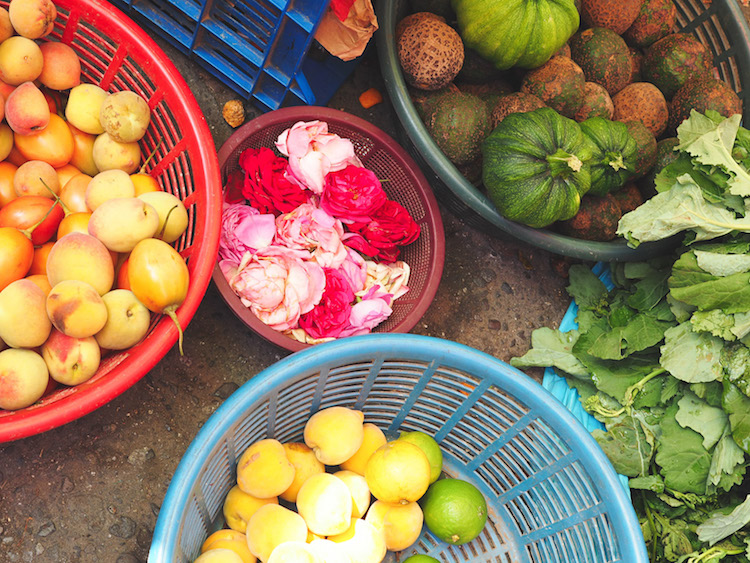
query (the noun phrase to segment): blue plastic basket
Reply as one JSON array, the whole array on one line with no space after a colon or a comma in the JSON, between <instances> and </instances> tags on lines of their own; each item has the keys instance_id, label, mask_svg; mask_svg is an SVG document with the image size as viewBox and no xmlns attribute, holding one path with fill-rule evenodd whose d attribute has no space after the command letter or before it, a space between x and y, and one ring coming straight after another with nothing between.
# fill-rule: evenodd
<instances>
[{"instance_id":1,"label":"blue plastic basket","mask_svg":"<svg viewBox=\"0 0 750 563\"><path fill-rule=\"evenodd\" d=\"M367 422L375 423L388 435L403 430L420 430L435 436L444 454L444 473L467 480L478 486L488 501L489 521L479 538L457 547L439 541L425 529L415 545L399 553L399 560L415 552L426 553L442 561L605 563L609 562L648 563L648 556L634 510L609 461L585 428L554 397L522 372L480 351L449 341L418 335L374 334L322 344L293 354L256 375L231 396L206 422L184 455L171 482L158 517L148 562L192 562L207 536L223 526L223 498L235 482L236 460L251 443L270 436L282 441L301 441L305 422L315 411L337 405L363 410ZM384 561L397 561L393 552Z\"/></svg>"},{"instance_id":2,"label":"blue plastic basket","mask_svg":"<svg viewBox=\"0 0 750 563\"><path fill-rule=\"evenodd\" d=\"M556 397L584 426L590 432L596 429L604 430L606 426L584 410L580 400L580 395L576 389L570 387L565 378L561 376L552 368L548 367L544 371L542 386ZM574 300L569 306L560 322L559 330L566 332L577 328L576 316L579 310ZM602 281L610 291L614 285L611 279L611 272L604 262L597 262L592 270ZM627 476L619 475L620 482L629 495L630 493Z\"/></svg>"},{"instance_id":3,"label":"blue plastic basket","mask_svg":"<svg viewBox=\"0 0 750 563\"><path fill-rule=\"evenodd\" d=\"M321 49L311 50L316 29L327 9L329 0L113 0L113 4L124 11L133 19L166 40L246 99L250 99L264 111L277 109L283 105L325 105L358 63L357 59L345 62Z\"/></svg>"}]
</instances>

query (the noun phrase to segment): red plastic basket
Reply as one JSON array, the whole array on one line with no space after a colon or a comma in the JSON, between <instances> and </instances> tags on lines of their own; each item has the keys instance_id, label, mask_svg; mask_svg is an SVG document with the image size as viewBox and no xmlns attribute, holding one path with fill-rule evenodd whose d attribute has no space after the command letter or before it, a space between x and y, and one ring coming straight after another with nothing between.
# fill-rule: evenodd
<instances>
[{"instance_id":1,"label":"red plastic basket","mask_svg":"<svg viewBox=\"0 0 750 563\"><path fill-rule=\"evenodd\" d=\"M283 131L299 121L321 120L327 122L329 131L353 142L355 151L365 167L373 171L379 179L388 178L382 185L388 196L402 204L421 227L419 239L403 248L399 258L409 264L411 271L408 292L393 302L393 314L384 322L375 328L375 332L388 332L405 333L413 328L428 308L436 293L442 273L445 254L444 230L437 202L426 179L412 158L387 134L367 121L342 111L325 107L303 106L278 109L262 115L243 125L226 141L218 152L222 179L238 167L239 155L247 148L274 147L274 142ZM271 328L258 319L241 301L231 288L217 264L213 274L213 279L222 297L237 317L246 325L265 339L287 350L296 351L311 346L295 340Z\"/></svg>"},{"instance_id":2,"label":"red plastic basket","mask_svg":"<svg viewBox=\"0 0 750 563\"><path fill-rule=\"evenodd\" d=\"M82 64L82 81L97 84L107 91L132 90L148 100L152 113L151 125L141 143L143 154L155 153L146 170L155 178L163 189L181 198L189 213L188 230L174 245L187 260L190 282L187 298L176 313L183 328L190 322L206 291L217 255L221 209L221 187L217 156L209 128L197 103L183 78L158 45L128 17L104 0L55 0L58 12L55 28L49 39L67 43L78 53ZM94 377L79 386L53 388L35 405L16 411L0 411L0 444L46 431L76 419L103 405L130 387L146 374L176 342L178 334L173 322L165 316L154 315L149 335L135 347L105 357Z\"/></svg>"}]
</instances>

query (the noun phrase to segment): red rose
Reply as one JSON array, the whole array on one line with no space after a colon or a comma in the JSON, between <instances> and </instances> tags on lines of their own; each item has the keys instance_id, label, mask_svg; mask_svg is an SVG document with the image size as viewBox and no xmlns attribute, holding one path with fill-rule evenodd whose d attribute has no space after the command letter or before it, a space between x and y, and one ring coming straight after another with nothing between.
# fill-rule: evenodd
<instances>
[{"instance_id":1,"label":"red rose","mask_svg":"<svg viewBox=\"0 0 750 563\"><path fill-rule=\"evenodd\" d=\"M300 316L299 325L313 338L319 338L338 337L343 330L348 327L352 304L355 296L346 277L338 270L324 268L326 278L325 287L321 301L309 312Z\"/></svg>"},{"instance_id":2,"label":"red rose","mask_svg":"<svg viewBox=\"0 0 750 563\"><path fill-rule=\"evenodd\" d=\"M377 177L371 170L349 164L345 169L327 173L321 199L320 207L344 223L367 222L371 217L386 201L387 197Z\"/></svg>"},{"instance_id":3,"label":"red rose","mask_svg":"<svg viewBox=\"0 0 750 563\"><path fill-rule=\"evenodd\" d=\"M308 201L308 194L296 184L289 181L285 175L288 163L284 158L276 156L271 149L265 147L258 149L247 149L242 152L239 159L239 164L245 172L242 194L248 201L250 205L259 210L261 214L269 213L277 215L291 211L300 205Z\"/></svg>"},{"instance_id":4,"label":"red rose","mask_svg":"<svg viewBox=\"0 0 750 563\"><path fill-rule=\"evenodd\" d=\"M358 233L372 246L379 250L375 257L385 262L392 262L396 260L399 254L399 246L408 245L418 238L421 229L403 206L394 200L387 200L375 213L369 222L359 223L348 225L351 230Z\"/></svg>"},{"instance_id":5,"label":"red rose","mask_svg":"<svg viewBox=\"0 0 750 563\"><path fill-rule=\"evenodd\" d=\"M245 199L242 193L242 189L244 181L244 173L241 169L236 169L228 174L224 192L224 201L229 204L244 203Z\"/></svg>"}]
</instances>

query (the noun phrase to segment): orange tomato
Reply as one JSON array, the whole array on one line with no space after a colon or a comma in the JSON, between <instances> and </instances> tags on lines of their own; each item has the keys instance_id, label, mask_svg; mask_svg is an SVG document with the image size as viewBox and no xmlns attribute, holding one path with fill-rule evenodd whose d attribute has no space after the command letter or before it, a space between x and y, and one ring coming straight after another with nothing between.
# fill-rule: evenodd
<instances>
[{"instance_id":1,"label":"orange tomato","mask_svg":"<svg viewBox=\"0 0 750 563\"><path fill-rule=\"evenodd\" d=\"M77 167L80 171L93 177L99 171L93 159L93 146L96 136L82 131L78 129L70 123L67 123L73 138L73 154L71 158L70 163Z\"/></svg>"},{"instance_id":2,"label":"orange tomato","mask_svg":"<svg viewBox=\"0 0 750 563\"><path fill-rule=\"evenodd\" d=\"M34 249L33 244L29 238L16 228L12 227L0 227L0 291L12 282L24 277L31 265L33 259Z\"/></svg>"},{"instance_id":3,"label":"orange tomato","mask_svg":"<svg viewBox=\"0 0 750 563\"><path fill-rule=\"evenodd\" d=\"M14 145L9 154L6 158L6 162L7 161L13 164L17 167L30 159L25 157L19 152L18 148Z\"/></svg>"},{"instance_id":4,"label":"orange tomato","mask_svg":"<svg viewBox=\"0 0 750 563\"><path fill-rule=\"evenodd\" d=\"M67 234L74 232L88 234L88 223L92 213L87 211L85 212L74 212L67 215L63 218L58 227L57 234L57 238L58 240Z\"/></svg>"},{"instance_id":5,"label":"orange tomato","mask_svg":"<svg viewBox=\"0 0 750 563\"><path fill-rule=\"evenodd\" d=\"M54 241L49 241L34 248L34 252L32 262L28 271L27 274L31 275L34 274L44 274L46 277L46 262L50 251L54 245Z\"/></svg>"},{"instance_id":6,"label":"orange tomato","mask_svg":"<svg viewBox=\"0 0 750 563\"><path fill-rule=\"evenodd\" d=\"M92 177L86 174L77 174L68 180L68 182L62 186L59 196L61 200L68 212L87 212L91 211L87 206L85 199L85 195L86 189Z\"/></svg>"},{"instance_id":7,"label":"orange tomato","mask_svg":"<svg viewBox=\"0 0 750 563\"><path fill-rule=\"evenodd\" d=\"M136 173L129 175L134 184L135 188L135 195L136 197L143 193L161 191L163 191L155 178L148 174L144 173Z\"/></svg>"},{"instance_id":8,"label":"orange tomato","mask_svg":"<svg viewBox=\"0 0 750 563\"><path fill-rule=\"evenodd\" d=\"M17 166L7 161L2 161L0 164L0 209L2 207L17 197L13 184L13 180Z\"/></svg>"},{"instance_id":9,"label":"orange tomato","mask_svg":"<svg viewBox=\"0 0 750 563\"><path fill-rule=\"evenodd\" d=\"M64 216L64 212L62 208L57 202L42 196L19 196L0 209L0 227L14 227L22 231L22 233L29 237L34 245L40 245L49 240L55 235L59 224Z\"/></svg>"},{"instance_id":10,"label":"orange tomato","mask_svg":"<svg viewBox=\"0 0 750 563\"><path fill-rule=\"evenodd\" d=\"M126 258L120 265L117 271L115 282L115 289L124 289L131 290L130 283L128 277L128 259Z\"/></svg>"},{"instance_id":11,"label":"orange tomato","mask_svg":"<svg viewBox=\"0 0 750 563\"><path fill-rule=\"evenodd\" d=\"M23 157L30 160L43 160L54 167L58 168L70 162L74 149L73 136L65 120L53 112L50 116L49 124L43 129L27 135L14 134L15 146Z\"/></svg>"},{"instance_id":12,"label":"orange tomato","mask_svg":"<svg viewBox=\"0 0 750 563\"><path fill-rule=\"evenodd\" d=\"M81 171L72 164L69 163L55 169L57 173L60 185L61 188L75 175L81 174Z\"/></svg>"},{"instance_id":13,"label":"orange tomato","mask_svg":"<svg viewBox=\"0 0 750 563\"><path fill-rule=\"evenodd\" d=\"M46 274L29 274L24 278L34 283L44 291L45 295L48 295L52 287Z\"/></svg>"},{"instance_id":14,"label":"orange tomato","mask_svg":"<svg viewBox=\"0 0 750 563\"><path fill-rule=\"evenodd\" d=\"M183 258L172 246L161 240L153 238L140 240L132 250L128 259L128 280L132 291L141 302L151 311L169 316L176 326L178 333L179 354L183 353L182 345L183 335L182 328L175 312L187 297L189 285L189 270Z\"/></svg>"}]
</instances>

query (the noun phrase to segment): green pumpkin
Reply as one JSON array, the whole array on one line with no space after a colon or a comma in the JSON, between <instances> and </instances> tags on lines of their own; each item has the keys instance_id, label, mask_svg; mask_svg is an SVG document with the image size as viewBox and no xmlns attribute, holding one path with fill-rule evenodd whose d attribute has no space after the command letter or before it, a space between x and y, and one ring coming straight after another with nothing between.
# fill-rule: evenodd
<instances>
[{"instance_id":1,"label":"green pumpkin","mask_svg":"<svg viewBox=\"0 0 750 563\"><path fill-rule=\"evenodd\" d=\"M602 117L592 117L580 123L581 130L591 143L593 155L590 162L591 182L589 193L593 195L602 196L621 188L634 174L636 162L638 155L638 146L625 123L617 121L612 121Z\"/></svg>"},{"instance_id":2,"label":"green pumpkin","mask_svg":"<svg viewBox=\"0 0 750 563\"><path fill-rule=\"evenodd\" d=\"M591 180L588 162L592 155L592 144L585 137L578 123L561 115L552 109L544 107L530 112L509 114L482 143L483 171L483 183L500 214L509 219L536 228L547 226L557 221L571 219L579 209L581 198L589 189Z\"/></svg>"},{"instance_id":3,"label":"green pumpkin","mask_svg":"<svg viewBox=\"0 0 750 563\"><path fill-rule=\"evenodd\" d=\"M452 5L457 17L459 32L466 46L475 50L501 70L517 67L530 69L541 66L566 43L579 27L580 17L573 0L452 0Z\"/></svg>"}]
</instances>

